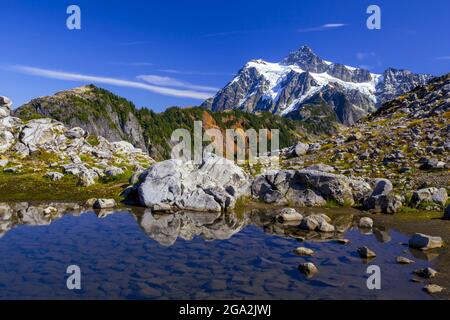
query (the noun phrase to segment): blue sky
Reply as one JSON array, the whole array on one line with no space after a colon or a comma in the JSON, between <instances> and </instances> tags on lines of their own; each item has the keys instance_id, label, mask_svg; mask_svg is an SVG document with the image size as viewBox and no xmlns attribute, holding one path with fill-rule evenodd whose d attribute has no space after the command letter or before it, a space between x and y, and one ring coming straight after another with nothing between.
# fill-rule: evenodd
<instances>
[{"instance_id":1,"label":"blue sky","mask_svg":"<svg viewBox=\"0 0 450 320\"><path fill-rule=\"evenodd\" d=\"M113 0L3 0L0 15L0 30L2 45L0 52L0 95L11 97L16 107L33 98L93 82L133 101L138 107L145 106L159 112L170 106L198 105L217 88L223 87L248 60L259 58L274 62L303 45L308 45L322 58L354 66L364 66L374 72L381 72L389 66L408 69L416 72L438 74L450 72L450 47L448 22L450 18L450 2L446 0L414 1L410 0L380 1L346 0L282 0L274 1L262 0L192 1L170 0L161 1ZM380 5L382 12L382 29L374 31L366 29L366 8L371 4ZM81 8L82 29L69 31L66 27L66 8L74 3Z\"/></svg>"}]
</instances>

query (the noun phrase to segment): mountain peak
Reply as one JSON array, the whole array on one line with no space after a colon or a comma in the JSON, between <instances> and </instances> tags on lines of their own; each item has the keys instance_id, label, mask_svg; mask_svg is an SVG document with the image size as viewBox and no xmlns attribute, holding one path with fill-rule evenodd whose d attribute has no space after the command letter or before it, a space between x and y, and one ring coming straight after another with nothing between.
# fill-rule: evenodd
<instances>
[{"instance_id":1,"label":"mountain peak","mask_svg":"<svg viewBox=\"0 0 450 320\"><path fill-rule=\"evenodd\" d=\"M320 73L325 72L327 68L326 62L316 55L313 50L309 47L303 44L297 51L291 52L288 56L283 59L281 63L285 65L296 65L303 69L303 70L308 71Z\"/></svg>"},{"instance_id":2,"label":"mountain peak","mask_svg":"<svg viewBox=\"0 0 450 320\"><path fill-rule=\"evenodd\" d=\"M297 51L297 52L301 52L309 54L311 54L315 55L315 54L312 49L308 46L306 45L304 45L300 47Z\"/></svg>"}]
</instances>

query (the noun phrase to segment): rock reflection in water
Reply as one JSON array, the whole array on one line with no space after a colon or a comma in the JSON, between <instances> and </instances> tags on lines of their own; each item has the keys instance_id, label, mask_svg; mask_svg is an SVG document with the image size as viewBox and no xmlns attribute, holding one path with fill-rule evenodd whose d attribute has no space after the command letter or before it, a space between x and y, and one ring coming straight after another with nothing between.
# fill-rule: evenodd
<instances>
[{"instance_id":1,"label":"rock reflection in water","mask_svg":"<svg viewBox=\"0 0 450 320\"><path fill-rule=\"evenodd\" d=\"M69 211L73 214L78 214L80 209L79 204L69 203L50 203L33 205L27 202L19 202L15 203L0 203L0 237L13 228L18 225L29 225L33 226L48 225L53 221L62 217L65 213Z\"/></svg>"},{"instance_id":2,"label":"rock reflection in water","mask_svg":"<svg viewBox=\"0 0 450 320\"><path fill-rule=\"evenodd\" d=\"M126 298L213 299L242 298L259 299L408 298L429 298L418 285L409 282L412 270L434 265L427 261L442 251L418 252L400 244L407 241L408 235L400 233L388 223L376 221L372 234L358 227L359 213L342 210L313 211L305 210L304 215L326 212L335 228L335 232L302 231L296 223L279 224L274 218L276 212L268 209L248 210L242 214L230 214L183 212L162 215L148 210L134 208L97 211L88 210L75 204L54 203L40 204L21 203L9 204L1 203L0 208L0 226L3 237L0 241L0 287L0 298L40 298L45 297L64 298ZM383 269L383 290L379 292L366 290L366 265L355 253L358 246L368 246L378 254L373 262ZM85 289L80 293L67 292L62 278L66 268L71 263L81 264ZM308 280L298 272L298 264L311 261L319 268L319 274ZM299 241L304 241L302 245L316 252L312 257L299 257L292 252L299 246ZM412 266L401 266L395 263L395 257L404 255L417 261ZM335 240L345 238L351 240L348 245L338 244Z\"/></svg>"},{"instance_id":3,"label":"rock reflection in water","mask_svg":"<svg viewBox=\"0 0 450 320\"><path fill-rule=\"evenodd\" d=\"M174 244L179 237L185 240L191 240L196 236L200 236L206 240L225 240L230 238L244 228L248 223L248 218L239 219L234 215L225 215L218 213L180 212L172 214L158 215L149 210L145 211L140 223L140 225L147 235L162 245L166 246L170 246Z\"/></svg>"}]
</instances>

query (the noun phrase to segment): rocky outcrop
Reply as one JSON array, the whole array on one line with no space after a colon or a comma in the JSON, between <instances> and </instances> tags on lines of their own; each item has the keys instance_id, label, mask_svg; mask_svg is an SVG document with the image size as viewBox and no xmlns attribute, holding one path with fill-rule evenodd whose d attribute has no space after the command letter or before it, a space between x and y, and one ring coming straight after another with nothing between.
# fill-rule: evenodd
<instances>
[{"instance_id":1,"label":"rocky outcrop","mask_svg":"<svg viewBox=\"0 0 450 320\"><path fill-rule=\"evenodd\" d=\"M54 181L61 180L64 174L73 175L79 178L78 185L86 187L95 184L98 179L107 176L116 176L124 173L123 168L117 168L112 164L121 163L127 168L133 167L137 169L154 161L141 150L136 148L130 143L123 141L111 143L101 136L88 135L81 127L68 128L58 121L47 118L42 118L25 121L11 116L7 116L0 119L0 153L4 171L16 173L15 167L6 167L12 160L22 163L29 161L35 172L51 167L52 169L42 173L43 176ZM1 98L3 105L11 105L9 99Z\"/></svg>"},{"instance_id":2,"label":"rocky outcrop","mask_svg":"<svg viewBox=\"0 0 450 320\"><path fill-rule=\"evenodd\" d=\"M392 184L389 180L385 179L375 179L373 183L374 184L374 188L372 192L364 201L364 208L373 212L381 212L390 214L395 213L400 209L402 205L402 201L398 197L393 194L393 188Z\"/></svg>"},{"instance_id":3,"label":"rocky outcrop","mask_svg":"<svg viewBox=\"0 0 450 320\"><path fill-rule=\"evenodd\" d=\"M85 131L92 135L102 136L110 142L126 140L142 150L147 151L147 147L142 128L136 116L137 111L132 103L103 89L97 87L93 85L88 85L82 87L60 92L52 96L43 97L35 99L15 110L14 115L27 120L38 116L46 118L52 118L62 123L68 127L80 127Z\"/></svg>"},{"instance_id":4,"label":"rocky outcrop","mask_svg":"<svg viewBox=\"0 0 450 320\"><path fill-rule=\"evenodd\" d=\"M411 201L411 205L416 208L426 203L430 204L434 204L440 207L444 207L448 199L447 189L443 188L436 188L430 187L432 188L426 188L414 191L412 195Z\"/></svg>"},{"instance_id":5,"label":"rocky outcrop","mask_svg":"<svg viewBox=\"0 0 450 320\"><path fill-rule=\"evenodd\" d=\"M11 110L12 102L9 98L2 96L0 96L0 118L2 118L10 116Z\"/></svg>"},{"instance_id":6,"label":"rocky outcrop","mask_svg":"<svg viewBox=\"0 0 450 320\"><path fill-rule=\"evenodd\" d=\"M450 74L431 79L426 85L420 86L385 104L377 111L349 128L341 128L338 134L320 140L321 147L312 152L310 143L307 154L296 154L293 147L282 150L282 166L286 168L299 168L335 171L351 178L359 176L372 184L373 193L368 196L361 195L359 202L367 210L390 213L400 210L400 204L423 209L441 211L448 198L448 182L450 178L450 127L448 123L450 108ZM370 180L366 177L384 177L390 181ZM330 167L323 167L320 163Z\"/></svg>"},{"instance_id":7,"label":"rocky outcrop","mask_svg":"<svg viewBox=\"0 0 450 320\"><path fill-rule=\"evenodd\" d=\"M392 68L388 68L383 74L383 80L378 85L379 99L380 103L384 103L392 100L404 93L412 90L416 87L426 84L433 76L426 74L414 74L410 71L406 70L400 70Z\"/></svg>"},{"instance_id":8,"label":"rocky outcrop","mask_svg":"<svg viewBox=\"0 0 450 320\"><path fill-rule=\"evenodd\" d=\"M173 159L158 163L149 168L143 175L142 182L137 187L141 205L158 210L169 209L204 211L219 211L233 208L238 199L250 195L250 177L238 166L229 160L210 154L205 157L200 165L196 164L191 161L187 162Z\"/></svg>"},{"instance_id":9,"label":"rocky outcrop","mask_svg":"<svg viewBox=\"0 0 450 320\"><path fill-rule=\"evenodd\" d=\"M334 174L320 171L308 170L280 170L278 171L270 171L256 177L252 185L252 193L253 197L266 203L281 205L285 205L289 203L297 206L310 207L320 207L325 205L327 200L336 201L338 204L351 206L363 196L371 191L370 185L362 180L352 179L342 175Z\"/></svg>"}]
</instances>

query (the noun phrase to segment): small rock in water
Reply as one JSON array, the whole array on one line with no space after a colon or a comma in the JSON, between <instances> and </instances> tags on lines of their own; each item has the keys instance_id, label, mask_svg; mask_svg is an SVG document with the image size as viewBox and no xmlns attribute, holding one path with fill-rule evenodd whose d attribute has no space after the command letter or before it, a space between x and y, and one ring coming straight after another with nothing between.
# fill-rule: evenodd
<instances>
[{"instance_id":1,"label":"small rock in water","mask_svg":"<svg viewBox=\"0 0 450 320\"><path fill-rule=\"evenodd\" d=\"M312 256L314 253L314 251L308 248L303 247L299 247L294 250L294 251L297 255L302 256Z\"/></svg>"},{"instance_id":2,"label":"small rock in water","mask_svg":"<svg viewBox=\"0 0 450 320\"><path fill-rule=\"evenodd\" d=\"M335 230L334 226L330 224L331 220L329 217L324 214L313 214L303 219L300 225L300 228L304 230L315 231L328 232L332 232Z\"/></svg>"},{"instance_id":3,"label":"small rock in water","mask_svg":"<svg viewBox=\"0 0 450 320\"><path fill-rule=\"evenodd\" d=\"M294 209L292 208L285 208L280 211L280 213L276 216L277 221L282 222L280 223L286 222L301 221L303 218L303 216Z\"/></svg>"},{"instance_id":4,"label":"small rock in water","mask_svg":"<svg viewBox=\"0 0 450 320\"><path fill-rule=\"evenodd\" d=\"M318 271L317 267L312 263L310 262L306 262L308 263L303 263L299 265L299 271L306 275L308 278L314 276Z\"/></svg>"},{"instance_id":5,"label":"small rock in water","mask_svg":"<svg viewBox=\"0 0 450 320\"><path fill-rule=\"evenodd\" d=\"M371 218L367 217L362 217L359 222L359 226L360 228L371 229L373 226L373 220Z\"/></svg>"},{"instance_id":6,"label":"small rock in water","mask_svg":"<svg viewBox=\"0 0 450 320\"><path fill-rule=\"evenodd\" d=\"M337 239L336 242L340 244L344 244L345 245L350 243L350 240L346 239Z\"/></svg>"},{"instance_id":7,"label":"small rock in water","mask_svg":"<svg viewBox=\"0 0 450 320\"><path fill-rule=\"evenodd\" d=\"M405 257L400 256L396 258L396 262L399 264L411 264L415 262L415 261L412 260Z\"/></svg>"},{"instance_id":8,"label":"small rock in water","mask_svg":"<svg viewBox=\"0 0 450 320\"><path fill-rule=\"evenodd\" d=\"M414 275L415 274L423 278L429 279L435 277L435 276L437 273L437 271L433 269L428 267L428 268L421 269L414 271Z\"/></svg>"},{"instance_id":9,"label":"small rock in water","mask_svg":"<svg viewBox=\"0 0 450 320\"><path fill-rule=\"evenodd\" d=\"M329 223L325 221L323 221L319 223L318 230L322 232L333 232L335 231L335 227Z\"/></svg>"},{"instance_id":10,"label":"small rock in water","mask_svg":"<svg viewBox=\"0 0 450 320\"><path fill-rule=\"evenodd\" d=\"M53 213L56 213L57 211L58 210L54 207L50 206L46 208L43 211L43 212L45 215L49 215Z\"/></svg>"},{"instance_id":11,"label":"small rock in water","mask_svg":"<svg viewBox=\"0 0 450 320\"><path fill-rule=\"evenodd\" d=\"M84 207L91 208L93 207L97 200L97 198L91 198L87 200L86 200L84 204Z\"/></svg>"},{"instance_id":12,"label":"small rock in water","mask_svg":"<svg viewBox=\"0 0 450 320\"><path fill-rule=\"evenodd\" d=\"M357 251L361 258L368 259L370 259L376 257L376 254L371 250L367 247L361 247L357 249Z\"/></svg>"},{"instance_id":13,"label":"small rock in water","mask_svg":"<svg viewBox=\"0 0 450 320\"><path fill-rule=\"evenodd\" d=\"M443 243L442 238L440 237L435 237L419 233L414 234L409 241L409 246L416 249L425 250L442 247Z\"/></svg>"},{"instance_id":14,"label":"small rock in water","mask_svg":"<svg viewBox=\"0 0 450 320\"><path fill-rule=\"evenodd\" d=\"M429 284L423 288L424 290L425 291L430 294L433 294L442 292L444 289L443 287L433 284Z\"/></svg>"},{"instance_id":15,"label":"small rock in water","mask_svg":"<svg viewBox=\"0 0 450 320\"><path fill-rule=\"evenodd\" d=\"M94 204L93 206L95 209L99 209L112 208L116 206L116 203L114 199L97 199Z\"/></svg>"}]
</instances>

